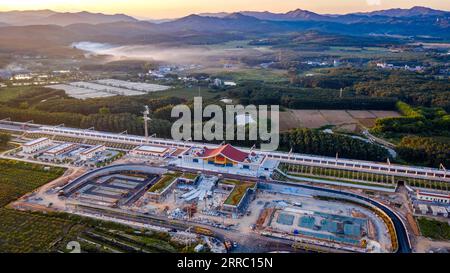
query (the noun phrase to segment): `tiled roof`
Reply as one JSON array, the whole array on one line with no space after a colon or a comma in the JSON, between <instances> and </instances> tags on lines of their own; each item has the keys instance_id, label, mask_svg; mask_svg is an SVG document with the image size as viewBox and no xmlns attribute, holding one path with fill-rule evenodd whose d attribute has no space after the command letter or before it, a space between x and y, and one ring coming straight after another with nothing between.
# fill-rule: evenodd
<instances>
[{"instance_id":1,"label":"tiled roof","mask_svg":"<svg viewBox=\"0 0 450 273\"><path fill-rule=\"evenodd\" d=\"M198 156L204 158L214 157L218 155L221 155L231 160L238 162L244 162L248 158L249 154L245 152L243 152L235 148L231 145L230 144L226 144L215 149L211 149L205 148L204 153Z\"/></svg>"}]
</instances>

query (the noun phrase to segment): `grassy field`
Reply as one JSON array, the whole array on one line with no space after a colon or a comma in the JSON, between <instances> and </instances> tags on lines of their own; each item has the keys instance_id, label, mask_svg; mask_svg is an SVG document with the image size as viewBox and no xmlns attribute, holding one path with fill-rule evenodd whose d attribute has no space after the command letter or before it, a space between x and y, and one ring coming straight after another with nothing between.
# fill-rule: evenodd
<instances>
[{"instance_id":1,"label":"grassy field","mask_svg":"<svg viewBox=\"0 0 450 273\"><path fill-rule=\"evenodd\" d=\"M183 173L181 176L181 178L184 178L193 180L198 176L199 176L198 174L188 173Z\"/></svg>"},{"instance_id":2,"label":"grassy field","mask_svg":"<svg viewBox=\"0 0 450 273\"><path fill-rule=\"evenodd\" d=\"M214 77L225 79L230 79L237 82L246 81L250 80L253 81L260 81L268 83L288 83L287 73L283 70L268 69L256 68L238 68L227 71L220 69L209 68L198 71L210 74Z\"/></svg>"},{"instance_id":3,"label":"grassy field","mask_svg":"<svg viewBox=\"0 0 450 273\"><path fill-rule=\"evenodd\" d=\"M168 174L170 175L164 175L147 191L154 193L159 193L163 191L167 187L177 178L177 175L172 175Z\"/></svg>"},{"instance_id":4,"label":"grassy field","mask_svg":"<svg viewBox=\"0 0 450 273\"><path fill-rule=\"evenodd\" d=\"M0 103L8 101L17 97L31 90L36 87L28 86L24 86L26 87L10 87L0 88Z\"/></svg>"},{"instance_id":5,"label":"grassy field","mask_svg":"<svg viewBox=\"0 0 450 273\"><path fill-rule=\"evenodd\" d=\"M224 204L233 205L233 206L238 205L241 200L247 191L249 189L254 187L256 183L252 182L245 182L234 180L226 180L222 183L235 185L232 191L228 197L225 201Z\"/></svg>"},{"instance_id":6,"label":"grassy field","mask_svg":"<svg viewBox=\"0 0 450 273\"><path fill-rule=\"evenodd\" d=\"M423 236L428 237L432 239L443 240L450 240L450 226L447 222L443 222L435 220L422 217L421 217L417 219L417 221L420 229Z\"/></svg>"}]
</instances>

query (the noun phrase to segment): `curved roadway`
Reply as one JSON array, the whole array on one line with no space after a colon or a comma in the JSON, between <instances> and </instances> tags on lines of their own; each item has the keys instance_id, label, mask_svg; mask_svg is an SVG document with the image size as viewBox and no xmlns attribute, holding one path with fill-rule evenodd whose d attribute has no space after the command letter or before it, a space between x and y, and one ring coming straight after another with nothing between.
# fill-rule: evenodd
<instances>
[{"instance_id":1,"label":"curved roadway","mask_svg":"<svg viewBox=\"0 0 450 273\"><path fill-rule=\"evenodd\" d=\"M398 244L398 248L397 253L411 253L411 248L410 243L406 229L401 219L390 209L384 205L378 202L366 197L362 196L349 192L342 191L325 188L322 188L314 186L293 184L288 182L277 181L276 184L283 184L291 186L301 187L313 190L327 192L335 194L347 196L351 197L356 198L369 203L380 209L388 215L392 221L397 235Z\"/></svg>"}]
</instances>

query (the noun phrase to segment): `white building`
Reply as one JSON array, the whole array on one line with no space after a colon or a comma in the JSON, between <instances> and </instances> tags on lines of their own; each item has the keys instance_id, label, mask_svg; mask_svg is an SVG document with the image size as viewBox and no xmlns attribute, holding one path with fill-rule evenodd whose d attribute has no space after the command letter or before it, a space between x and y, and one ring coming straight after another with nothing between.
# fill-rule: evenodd
<instances>
[{"instance_id":1,"label":"white building","mask_svg":"<svg viewBox=\"0 0 450 273\"><path fill-rule=\"evenodd\" d=\"M236 86L237 84L235 82L231 81L225 81L222 83L226 86Z\"/></svg>"},{"instance_id":2,"label":"white building","mask_svg":"<svg viewBox=\"0 0 450 273\"><path fill-rule=\"evenodd\" d=\"M92 147L91 147L84 150L80 153L80 159L84 161L85 161L102 152L106 150L106 147L103 145L97 145Z\"/></svg>"},{"instance_id":3,"label":"white building","mask_svg":"<svg viewBox=\"0 0 450 273\"><path fill-rule=\"evenodd\" d=\"M424 215L428 213L428 206L424 204L418 204L417 209L418 207L418 211L422 214L424 214Z\"/></svg>"},{"instance_id":4,"label":"white building","mask_svg":"<svg viewBox=\"0 0 450 273\"><path fill-rule=\"evenodd\" d=\"M214 78L213 85L217 87L221 87L223 84L222 80L221 80L217 78L215 80Z\"/></svg>"},{"instance_id":5,"label":"white building","mask_svg":"<svg viewBox=\"0 0 450 273\"><path fill-rule=\"evenodd\" d=\"M447 204L450 204L450 194L437 193L433 192L426 192L418 190L416 192L416 196L418 200L432 202Z\"/></svg>"},{"instance_id":6,"label":"white building","mask_svg":"<svg viewBox=\"0 0 450 273\"><path fill-rule=\"evenodd\" d=\"M23 152L29 154L34 153L38 151L42 150L51 146L52 142L50 139L46 138L40 138L33 140L26 143L22 145L23 151Z\"/></svg>"},{"instance_id":7,"label":"white building","mask_svg":"<svg viewBox=\"0 0 450 273\"><path fill-rule=\"evenodd\" d=\"M439 216L448 217L448 212L446 208L441 206L429 206L431 207L432 215L435 216Z\"/></svg>"},{"instance_id":8,"label":"white building","mask_svg":"<svg viewBox=\"0 0 450 273\"><path fill-rule=\"evenodd\" d=\"M14 76L10 79L13 80L29 80L33 78L34 77L30 74L18 74Z\"/></svg>"},{"instance_id":9,"label":"white building","mask_svg":"<svg viewBox=\"0 0 450 273\"><path fill-rule=\"evenodd\" d=\"M78 146L77 144L69 143L65 143L54 147L44 152L45 157L46 156L50 156L55 157L68 152L75 150Z\"/></svg>"},{"instance_id":10,"label":"white building","mask_svg":"<svg viewBox=\"0 0 450 273\"><path fill-rule=\"evenodd\" d=\"M164 158L168 156L173 153L174 149L169 147L163 146L143 145L137 147L131 151L130 152L131 155L139 157L159 157Z\"/></svg>"}]
</instances>

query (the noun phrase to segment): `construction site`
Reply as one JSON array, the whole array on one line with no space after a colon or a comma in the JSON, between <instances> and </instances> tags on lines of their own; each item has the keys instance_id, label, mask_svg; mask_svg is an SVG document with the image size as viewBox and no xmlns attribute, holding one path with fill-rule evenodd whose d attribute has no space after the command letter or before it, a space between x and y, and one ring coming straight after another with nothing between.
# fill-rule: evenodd
<instances>
[{"instance_id":1,"label":"construction site","mask_svg":"<svg viewBox=\"0 0 450 273\"><path fill-rule=\"evenodd\" d=\"M76 170L76 175L65 176L54 186L49 186L21 200L20 207L28 204L86 216L159 230L161 226L170 229L188 229L209 236L220 234L221 238L233 238L236 242L227 244L227 249L241 249L239 245L243 243L245 251L253 251L251 237L264 241L278 240L295 244L313 246L323 251L366 252L409 252L411 248L403 222L390 208L361 194L364 190L379 191L388 194L396 190L397 179L447 179L446 174L438 170L392 165L386 166L378 163L273 152L263 152L252 149L238 148L228 144L216 145L159 139L148 134L149 110L146 106L144 113L145 136L139 136L57 126L32 126L30 130L22 124L9 122L5 128L24 131L20 137L26 138L22 146L5 154L6 157L31 161L42 161ZM340 171L316 172L319 167L330 166L331 159L334 168L352 168L352 171ZM365 178L371 182L350 183L346 180ZM341 187L350 187L354 190L342 191ZM330 180L332 174L343 178ZM361 175L363 168L366 175Z\"/></svg>"},{"instance_id":2,"label":"construction site","mask_svg":"<svg viewBox=\"0 0 450 273\"><path fill-rule=\"evenodd\" d=\"M350 203L331 201L315 196L311 193L305 192L302 196L294 195L288 195L272 192L263 192L259 196L255 205L250 208L254 210L259 210L259 215L253 227L254 231L264 235L288 239L298 242L341 249L354 252L389 252L393 251L391 236L385 223L370 209Z\"/></svg>"}]
</instances>

